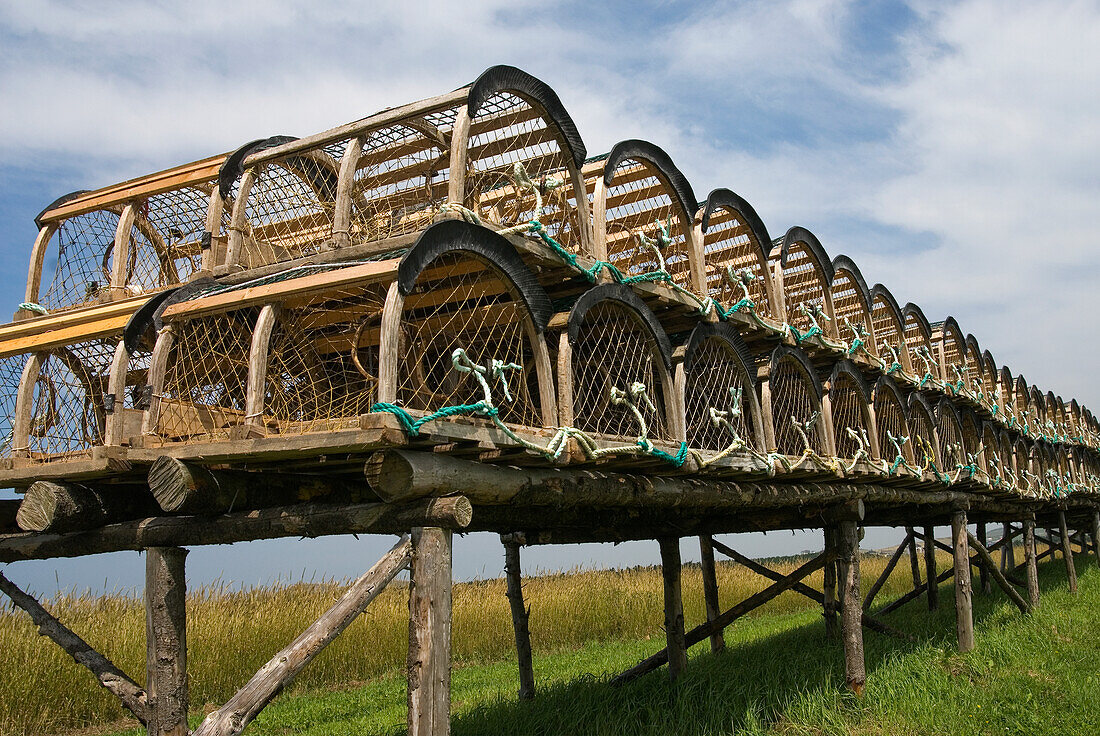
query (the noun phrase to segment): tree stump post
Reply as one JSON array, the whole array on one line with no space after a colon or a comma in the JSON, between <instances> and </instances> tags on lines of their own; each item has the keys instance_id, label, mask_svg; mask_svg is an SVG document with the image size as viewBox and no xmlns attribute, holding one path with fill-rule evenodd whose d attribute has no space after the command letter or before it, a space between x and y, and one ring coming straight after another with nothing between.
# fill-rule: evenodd
<instances>
[{"instance_id":1,"label":"tree stump post","mask_svg":"<svg viewBox=\"0 0 1100 736\"><path fill-rule=\"evenodd\" d=\"M937 570L934 529L932 525L925 525L924 530L924 538L923 550L925 560L928 610L932 611L937 610L939 601L938 596Z\"/></svg>"},{"instance_id":2,"label":"tree stump post","mask_svg":"<svg viewBox=\"0 0 1100 736\"><path fill-rule=\"evenodd\" d=\"M839 550L844 562L842 566L844 573L843 585L842 632L845 654L845 666L846 684L857 696L862 695L866 679L862 630L862 615L860 581L859 536L858 521L841 521L839 525Z\"/></svg>"},{"instance_id":3,"label":"tree stump post","mask_svg":"<svg viewBox=\"0 0 1100 736\"><path fill-rule=\"evenodd\" d=\"M451 630L451 588L452 576L451 531L434 527L413 529L414 555L411 570L409 609L409 646L407 662L408 694L408 736L448 736L450 728Z\"/></svg>"},{"instance_id":4,"label":"tree stump post","mask_svg":"<svg viewBox=\"0 0 1100 736\"><path fill-rule=\"evenodd\" d=\"M956 509L952 515L952 530L955 577L956 626L959 652L970 652L974 647L971 572L971 568L967 530L967 514L965 509Z\"/></svg>"},{"instance_id":5,"label":"tree stump post","mask_svg":"<svg viewBox=\"0 0 1100 736\"><path fill-rule=\"evenodd\" d=\"M990 572L987 565L983 560L979 560L978 567L979 571L980 587L982 594L988 595L992 593L992 582L990 578ZM977 535L976 536L979 542L984 548L988 548L987 533L987 526L985 521L981 521L976 524Z\"/></svg>"},{"instance_id":6,"label":"tree stump post","mask_svg":"<svg viewBox=\"0 0 1100 736\"><path fill-rule=\"evenodd\" d=\"M515 636L520 683L518 697L523 700L533 699L535 694L535 685L532 658L532 651L529 627L529 610L525 604L523 595L520 559L520 546L516 541L505 542L505 567L507 587L507 595L510 605Z\"/></svg>"},{"instance_id":7,"label":"tree stump post","mask_svg":"<svg viewBox=\"0 0 1100 736\"><path fill-rule=\"evenodd\" d=\"M721 614L713 544L710 535L699 536L701 560L701 570L707 621L712 622ZM716 652L722 651L725 647L723 632L720 630L710 635L711 651Z\"/></svg>"},{"instance_id":8,"label":"tree stump post","mask_svg":"<svg viewBox=\"0 0 1100 736\"><path fill-rule=\"evenodd\" d=\"M909 557L913 587L914 590L919 589L921 585L920 566L914 529L912 526L907 526L906 531L909 538Z\"/></svg>"},{"instance_id":9,"label":"tree stump post","mask_svg":"<svg viewBox=\"0 0 1100 736\"><path fill-rule=\"evenodd\" d=\"M1067 571L1069 591L1072 593L1077 593L1077 577L1073 557L1072 543L1069 534L1065 512L1060 510L1058 513L1059 529L1061 538L1061 545Z\"/></svg>"},{"instance_id":10,"label":"tree stump post","mask_svg":"<svg viewBox=\"0 0 1100 736\"><path fill-rule=\"evenodd\" d=\"M1010 523L1003 523L1003 532L1002 539L1008 540L1002 545L1000 567L1003 572L1012 572L1015 568L1014 540L1012 538L1013 531Z\"/></svg>"},{"instance_id":11,"label":"tree stump post","mask_svg":"<svg viewBox=\"0 0 1100 736\"><path fill-rule=\"evenodd\" d=\"M1092 537L1097 566L1100 567L1100 510L1094 510L1092 522Z\"/></svg>"},{"instance_id":12,"label":"tree stump post","mask_svg":"<svg viewBox=\"0 0 1100 736\"><path fill-rule=\"evenodd\" d=\"M1035 522L1031 520L1024 520L1024 551L1026 567L1026 577L1029 603L1033 610L1038 605L1040 592L1038 583L1037 568L1035 530Z\"/></svg>"},{"instance_id":13,"label":"tree stump post","mask_svg":"<svg viewBox=\"0 0 1100 736\"><path fill-rule=\"evenodd\" d=\"M186 602L185 561L187 550L176 547L151 547L146 550L146 577L145 594L147 649L147 678L146 691L149 705L147 731L150 736L187 736L188 686L186 640Z\"/></svg>"},{"instance_id":14,"label":"tree stump post","mask_svg":"<svg viewBox=\"0 0 1100 736\"><path fill-rule=\"evenodd\" d=\"M837 617L838 606L837 593L837 563L831 559L824 567L823 598L823 616L825 621L826 637L830 640L835 640L839 638L840 634ZM836 552L837 547L835 530L831 527L824 527L824 544L826 552Z\"/></svg>"},{"instance_id":15,"label":"tree stump post","mask_svg":"<svg viewBox=\"0 0 1100 736\"><path fill-rule=\"evenodd\" d=\"M664 622L670 679L675 681L686 668L687 658L681 591L681 559L678 538L660 538L659 542L662 564L662 574L664 586Z\"/></svg>"}]
</instances>

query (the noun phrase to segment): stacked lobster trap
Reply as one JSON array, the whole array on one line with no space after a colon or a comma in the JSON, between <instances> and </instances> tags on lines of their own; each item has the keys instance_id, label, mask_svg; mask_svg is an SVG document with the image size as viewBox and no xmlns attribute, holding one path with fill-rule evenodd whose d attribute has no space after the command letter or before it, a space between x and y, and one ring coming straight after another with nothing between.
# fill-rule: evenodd
<instances>
[{"instance_id":1,"label":"stacked lobster trap","mask_svg":"<svg viewBox=\"0 0 1100 736\"><path fill-rule=\"evenodd\" d=\"M591 160L568 112L549 86L512 67L493 67L469 86L301 139L279 136L256 140L233 152L97 191L64 196L40 214L24 301L0 334L0 411L5 417L2 472L7 481L21 488L40 475L94 477L139 470L166 448L246 464L277 450L324 456L329 436L387 426L406 438L494 462L617 463L658 472L854 479L934 488L956 484L1026 499L1092 493L1097 487L1098 425L1089 410L1030 385L1004 368L951 318L933 325L913 302L902 307L884 285L869 286L852 258L829 256L810 230L796 226L774 241L750 204L729 189L715 189L702 204L668 154L650 142L629 139Z\"/></svg>"}]
</instances>

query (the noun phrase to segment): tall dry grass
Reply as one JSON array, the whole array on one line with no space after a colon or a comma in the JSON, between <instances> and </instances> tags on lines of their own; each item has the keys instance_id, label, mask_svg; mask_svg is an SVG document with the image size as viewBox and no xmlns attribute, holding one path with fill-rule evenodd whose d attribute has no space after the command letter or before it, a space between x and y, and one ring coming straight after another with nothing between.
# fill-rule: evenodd
<instances>
[{"instance_id":1,"label":"tall dry grass","mask_svg":"<svg viewBox=\"0 0 1100 736\"><path fill-rule=\"evenodd\" d=\"M344 592L341 583L285 584L239 592L212 585L189 593L188 632L191 701L195 708L224 702L269 658L324 612ZM582 570L525 579L524 593L532 610L530 622L535 653L575 648L590 642L655 638L655 649L663 637L662 579L658 567L621 570ZM0 735L56 733L122 719L126 714L89 674L51 643L38 637L26 614L9 608L0 612ZM303 671L291 690L343 687L401 669L407 644L407 584L396 580L351 627ZM145 659L144 611L140 597L62 595L45 604L56 616L138 681L142 681ZM456 584L453 595L453 656L456 666L511 659L514 643L504 580L494 579ZM724 609L770 584L740 565L718 562L720 600ZM705 619L700 569L689 564L684 570L682 587L685 617L689 628ZM773 615L804 610L817 604L796 593L785 593L751 615ZM880 594L884 598L899 595L911 587L908 561L904 558ZM885 567L885 558L869 555L862 562L865 591ZM791 572L803 559L785 559L774 566L781 572ZM819 572L806 582L820 589L823 575ZM950 564L950 557L940 554L940 570Z\"/></svg>"}]
</instances>

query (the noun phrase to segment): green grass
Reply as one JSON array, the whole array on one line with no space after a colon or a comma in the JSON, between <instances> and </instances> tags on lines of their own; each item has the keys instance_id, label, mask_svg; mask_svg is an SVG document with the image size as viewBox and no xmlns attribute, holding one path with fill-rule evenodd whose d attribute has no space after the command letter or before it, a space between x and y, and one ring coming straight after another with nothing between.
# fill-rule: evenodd
<instances>
[{"instance_id":1,"label":"green grass","mask_svg":"<svg viewBox=\"0 0 1100 736\"><path fill-rule=\"evenodd\" d=\"M1041 566L1042 604L1032 616L1024 617L996 589L992 595L974 594L977 650L962 656L955 651L952 588L943 586L940 610L929 614L922 599L886 617L887 622L918 637L916 644L865 633L868 681L862 700L845 693L841 645L824 641L824 628L817 610L790 611L743 619L727 631L728 650L715 656L703 644L695 647L686 675L673 685L661 671L619 688L609 686L606 679L663 646L661 637L596 643L534 657L539 694L533 703L515 699L516 673L511 661L466 665L453 672L453 733L457 735L538 734L710 735L715 734L1057 734L1063 736L1100 732L1100 576L1091 557L1079 558L1080 584L1076 597L1066 591L1064 566L1060 560ZM250 734L404 734L404 680L391 673L358 688L303 693L274 702L249 729Z\"/></svg>"}]
</instances>

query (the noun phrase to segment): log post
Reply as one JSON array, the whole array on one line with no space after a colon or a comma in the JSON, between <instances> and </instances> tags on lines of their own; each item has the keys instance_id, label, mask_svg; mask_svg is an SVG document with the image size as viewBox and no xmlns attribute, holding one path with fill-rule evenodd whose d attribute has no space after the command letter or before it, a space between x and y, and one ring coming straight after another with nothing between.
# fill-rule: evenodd
<instances>
[{"instance_id":1,"label":"log post","mask_svg":"<svg viewBox=\"0 0 1100 736\"><path fill-rule=\"evenodd\" d=\"M529 622L530 609L525 605L523 596L520 557L520 545L513 541L504 542L505 553L506 592L510 605L516 644L520 683L518 695L521 700L534 699L535 690Z\"/></svg>"},{"instance_id":2,"label":"log post","mask_svg":"<svg viewBox=\"0 0 1100 736\"><path fill-rule=\"evenodd\" d=\"M925 560L928 610L933 611L938 609L938 584L937 579L934 527L927 524L924 528L924 539L923 550Z\"/></svg>"},{"instance_id":3,"label":"log post","mask_svg":"<svg viewBox=\"0 0 1100 736\"><path fill-rule=\"evenodd\" d=\"M409 736L447 736L450 732L451 624L451 531L435 527L413 529L414 552L409 593L409 647L407 661L407 680L408 728Z\"/></svg>"},{"instance_id":4,"label":"log post","mask_svg":"<svg viewBox=\"0 0 1100 736\"><path fill-rule=\"evenodd\" d=\"M1036 545L1034 532L1036 523L1032 520L1024 520L1024 551L1029 604L1033 609L1039 604L1039 589L1037 575Z\"/></svg>"},{"instance_id":5,"label":"log post","mask_svg":"<svg viewBox=\"0 0 1100 736\"><path fill-rule=\"evenodd\" d=\"M1003 539L1008 540L1002 545L1001 556L1001 570L1005 572L1012 572L1015 568L1014 544L1013 537L1014 533L1011 524L1005 523L1003 526Z\"/></svg>"},{"instance_id":6,"label":"log post","mask_svg":"<svg viewBox=\"0 0 1100 736\"><path fill-rule=\"evenodd\" d=\"M1062 550L1066 566L1068 579L1069 590L1072 594L1077 592L1077 577L1073 557L1072 545L1066 522L1065 511L1060 510L1058 513Z\"/></svg>"},{"instance_id":7,"label":"log post","mask_svg":"<svg viewBox=\"0 0 1100 736\"><path fill-rule=\"evenodd\" d=\"M909 559L914 590L921 588L921 581L919 559L917 551L916 538L913 526L907 526L906 531L909 538Z\"/></svg>"},{"instance_id":8,"label":"log post","mask_svg":"<svg viewBox=\"0 0 1100 736\"><path fill-rule=\"evenodd\" d=\"M712 623L721 612L719 601L719 593L717 581L716 568L712 538L708 535L699 536L701 557L701 570L707 621ZM719 630L711 635L710 640L712 652L719 652L725 648L723 632Z\"/></svg>"},{"instance_id":9,"label":"log post","mask_svg":"<svg viewBox=\"0 0 1100 736\"><path fill-rule=\"evenodd\" d=\"M984 559L980 559L978 567L979 571L980 589L983 594L990 594L992 590L990 576L990 572ZM975 536L984 549L988 547L986 521L981 521L976 524L977 534Z\"/></svg>"},{"instance_id":10,"label":"log post","mask_svg":"<svg viewBox=\"0 0 1100 736\"><path fill-rule=\"evenodd\" d=\"M147 491L112 488L96 489L76 483L67 483L48 480L38 480L30 485L24 495L16 515L16 522L20 528L26 531L62 533L96 528L111 523L141 518L152 515L159 510L151 495Z\"/></svg>"},{"instance_id":11,"label":"log post","mask_svg":"<svg viewBox=\"0 0 1100 736\"><path fill-rule=\"evenodd\" d=\"M824 570L823 593L823 615L825 620L826 638L830 640L835 640L839 638L839 631L837 617L838 606L837 595L837 563L831 558L825 565ZM836 533L834 528L825 526L824 537L825 553L835 556L836 550Z\"/></svg>"},{"instance_id":12,"label":"log post","mask_svg":"<svg viewBox=\"0 0 1100 736\"><path fill-rule=\"evenodd\" d=\"M666 635L666 651L668 652L669 676L674 682L686 668L687 662L684 621L681 592L681 560L678 537L666 538L659 539L664 589L664 624Z\"/></svg>"},{"instance_id":13,"label":"log post","mask_svg":"<svg viewBox=\"0 0 1100 736\"><path fill-rule=\"evenodd\" d=\"M862 694L866 679L861 617L863 612L861 608L859 542L858 522L852 520L840 521L838 530L840 553L844 559L844 578L842 582L843 587L842 628L845 656L845 665L846 685L858 696Z\"/></svg>"},{"instance_id":14,"label":"log post","mask_svg":"<svg viewBox=\"0 0 1100 736\"><path fill-rule=\"evenodd\" d=\"M1092 522L1092 535L1094 550L1096 557L1097 566L1100 567L1100 510L1094 510Z\"/></svg>"},{"instance_id":15,"label":"log post","mask_svg":"<svg viewBox=\"0 0 1100 736\"><path fill-rule=\"evenodd\" d=\"M969 548L967 533L967 515L965 509L956 509L952 515L952 536L954 557L955 581L956 623L959 651L964 652L972 651L974 646L971 574Z\"/></svg>"},{"instance_id":16,"label":"log post","mask_svg":"<svg viewBox=\"0 0 1100 736\"><path fill-rule=\"evenodd\" d=\"M177 547L151 547L146 550L146 584L145 589L147 652L147 693L150 707L147 731L150 736L185 736L189 733L187 720L188 702L185 601L186 592L185 575L185 561L187 550Z\"/></svg>"}]
</instances>

